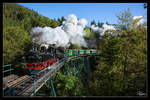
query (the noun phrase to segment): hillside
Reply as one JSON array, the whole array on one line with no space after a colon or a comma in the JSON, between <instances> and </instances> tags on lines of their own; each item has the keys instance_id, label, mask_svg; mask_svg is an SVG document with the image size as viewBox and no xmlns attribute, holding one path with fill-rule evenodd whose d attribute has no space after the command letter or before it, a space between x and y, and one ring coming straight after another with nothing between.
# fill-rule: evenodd
<instances>
[{"instance_id":1,"label":"hillside","mask_svg":"<svg viewBox=\"0 0 150 100\"><path fill-rule=\"evenodd\" d=\"M104 32L104 35L99 35L99 33L95 31L92 31L90 27L85 27L85 33L84 37L87 43L89 48L96 49L100 51L100 56L96 56L86 57L86 59L90 59L86 62L85 59L81 58L68 62L52 77L54 81L54 85L57 96L141 96L140 92L147 96L147 22L139 24L140 25L136 24L141 20L141 18L137 19L133 19L131 14L129 10L121 13L117 18L120 23L116 24L117 29L113 30L108 30ZM29 50L32 46L32 40L29 34L31 28L38 26L43 27L48 26L54 28L61 25L63 20L66 20L62 17L61 19L53 20L45 17L32 10L16 4L4 4L3 7L3 56L4 64L13 64L18 62L22 62L21 58L27 54ZM52 91L50 91L51 88L49 83L46 83L39 91L40 93L48 95L52 95ZM27 73L18 66L18 70L15 70L17 73L22 74L22 72ZM70 49L76 48L78 49L82 48L80 46L71 44ZM99 28L101 28L103 24L98 24ZM73 61L77 67L72 66ZM84 66L90 66L85 68ZM83 63L84 60L86 63Z\"/></svg>"},{"instance_id":2,"label":"hillside","mask_svg":"<svg viewBox=\"0 0 150 100\"><path fill-rule=\"evenodd\" d=\"M21 56L26 54L31 47L31 42L32 42L31 38L29 34L30 29L37 26L44 27L46 26L53 27L53 28L58 26L60 25L62 21L59 18L59 21L53 20L52 20L41 15L34 11L19 5L14 3L8 4L10 3L6 3L4 4L3 5L3 62L4 64L13 63L19 61L17 60L18 56L20 58Z\"/></svg>"}]
</instances>

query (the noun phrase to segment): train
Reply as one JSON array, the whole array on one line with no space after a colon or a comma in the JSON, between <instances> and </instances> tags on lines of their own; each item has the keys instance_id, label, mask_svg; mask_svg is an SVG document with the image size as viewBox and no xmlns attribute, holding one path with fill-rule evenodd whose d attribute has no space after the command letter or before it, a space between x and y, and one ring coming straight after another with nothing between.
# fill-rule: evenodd
<instances>
[{"instance_id":1,"label":"train","mask_svg":"<svg viewBox=\"0 0 150 100\"><path fill-rule=\"evenodd\" d=\"M98 54L100 52L98 50L90 49L69 49L65 50L65 57L76 56L81 55L85 55Z\"/></svg>"},{"instance_id":2,"label":"train","mask_svg":"<svg viewBox=\"0 0 150 100\"><path fill-rule=\"evenodd\" d=\"M27 66L33 69L34 71L36 67L37 69L35 70L41 70L40 66L41 67L44 67L42 68L48 67L46 66L51 64L49 63L54 63L59 60L66 57L78 56L85 55L90 55L97 54L101 53L97 50L93 49L67 49L63 47L57 47L53 44L49 45L45 44L39 46L38 44L33 44L32 48L29 53L26 57L24 57L25 59L24 60L26 68Z\"/></svg>"}]
</instances>

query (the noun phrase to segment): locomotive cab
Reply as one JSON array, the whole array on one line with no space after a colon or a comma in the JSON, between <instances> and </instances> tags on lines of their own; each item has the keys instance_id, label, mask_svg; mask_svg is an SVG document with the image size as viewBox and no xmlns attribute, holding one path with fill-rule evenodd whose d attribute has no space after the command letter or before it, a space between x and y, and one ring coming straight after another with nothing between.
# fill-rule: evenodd
<instances>
[{"instance_id":1,"label":"locomotive cab","mask_svg":"<svg viewBox=\"0 0 150 100\"><path fill-rule=\"evenodd\" d=\"M41 52L46 52L46 47L42 46L41 47Z\"/></svg>"}]
</instances>

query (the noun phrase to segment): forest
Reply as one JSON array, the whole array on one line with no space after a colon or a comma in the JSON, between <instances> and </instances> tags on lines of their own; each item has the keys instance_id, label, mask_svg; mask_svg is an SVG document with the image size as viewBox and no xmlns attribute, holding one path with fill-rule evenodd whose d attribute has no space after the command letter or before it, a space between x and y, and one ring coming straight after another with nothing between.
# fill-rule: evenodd
<instances>
[{"instance_id":1,"label":"forest","mask_svg":"<svg viewBox=\"0 0 150 100\"><path fill-rule=\"evenodd\" d=\"M116 24L116 30L110 30L106 31L104 35L103 35L98 38L98 33L93 31L92 31L90 27L85 27L86 33L84 37L87 41L91 41L95 39L97 40L96 48L102 52L102 56L96 57L89 57L87 67L89 64L88 70L84 71L83 67L82 69L83 63L80 61L84 58L80 58L75 62L78 62L78 67L79 67L78 71L72 67L70 62L66 63L61 70L56 73L52 78L54 82L55 91L57 96L139 96L137 92L141 92L147 94L147 23L145 22L139 25L137 24L140 19L133 20L132 14L131 14L129 8L125 11L116 16L118 19L118 24ZM60 16L60 18L56 19L51 19L43 16L34 11L14 3L9 4L8 2L3 5L3 65L8 64L17 64L17 70L23 70L21 64L23 61L22 56L27 55L29 51L32 47L32 39L29 33L32 28L36 26L44 27L47 26L54 28L61 25L65 20L64 16ZM39 94L40 93L52 96L51 88L49 83L47 83L39 90ZM97 23L93 20L90 25L94 25L98 27L102 27L103 22L99 22ZM68 48L80 49L81 47L77 45L72 45ZM77 72L75 75L73 71ZM105 24L109 24L108 22Z\"/></svg>"}]
</instances>

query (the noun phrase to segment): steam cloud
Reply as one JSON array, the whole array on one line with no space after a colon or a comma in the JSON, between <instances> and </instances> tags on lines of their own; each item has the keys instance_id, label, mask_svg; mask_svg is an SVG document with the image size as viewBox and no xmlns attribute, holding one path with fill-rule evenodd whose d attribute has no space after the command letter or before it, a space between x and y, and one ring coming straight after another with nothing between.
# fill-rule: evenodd
<instances>
[{"instance_id":1,"label":"steam cloud","mask_svg":"<svg viewBox=\"0 0 150 100\"><path fill-rule=\"evenodd\" d=\"M115 28L113 26L105 24L103 24L102 28L97 27L94 25L91 26L91 28L92 30L97 32L101 35L104 35L105 31L110 30L115 30Z\"/></svg>"},{"instance_id":2,"label":"steam cloud","mask_svg":"<svg viewBox=\"0 0 150 100\"><path fill-rule=\"evenodd\" d=\"M102 28L97 27L93 25L91 27L92 30L97 32L101 35L104 35L105 31L110 30L116 30L113 26L105 24L103 24ZM144 21L143 16L134 16L133 19L135 20L141 18L137 23L137 26L143 23Z\"/></svg>"},{"instance_id":3,"label":"steam cloud","mask_svg":"<svg viewBox=\"0 0 150 100\"><path fill-rule=\"evenodd\" d=\"M62 25L58 27L54 28L48 27L41 28L43 27L36 27L32 28L31 32L30 33L32 37L32 41L35 43L40 44L55 44L57 48L58 47L69 47L70 43L74 44L78 44L78 45L86 47L87 45L87 44L84 39L83 36L85 32L84 29L87 24L87 21L84 19L83 18L79 20L77 18L74 14L72 14L67 17L66 21L64 21Z\"/></svg>"}]
</instances>

